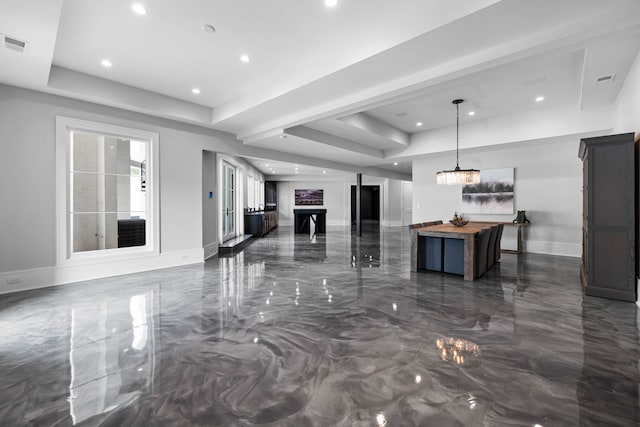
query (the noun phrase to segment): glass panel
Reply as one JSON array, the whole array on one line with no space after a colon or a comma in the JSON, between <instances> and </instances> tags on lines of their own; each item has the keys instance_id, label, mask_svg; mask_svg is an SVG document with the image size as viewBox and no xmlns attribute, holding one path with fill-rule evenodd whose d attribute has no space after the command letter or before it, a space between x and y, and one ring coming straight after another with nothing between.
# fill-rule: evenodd
<instances>
[{"instance_id":1,"label":"glass panel","mask_svg":"<svg viewBox=\"0 0 640 427\"><path fill-rule=\"evenodd\" d=\"M72 193L72 204L71 209L75 212L98 212L98 183L97 181L98 175L85 173L75 173L70 176L72 183L73 192Z\"/></svg>"},{"instance_id":2,"label":"glass panel","mask_svg":"<svg viewBox=\"0 0 640 427\"><path fill-rule=\"evenodd\" d=\"M79 252L118 248L118 225L115 213L72 213L73 233L73 252Z\"/></svg>"},{"instance_id":3,"label":"glass panel","mask_svg":"<svg viewBox=\"0 0 640 427\"><path fill-rule=\"evenodd\" d=\"M73 252L91 251L99 249L99 241L98 237L99 223L99 214L72 214L73 234Z\"/></svg>"},{"instance_id":4,"label":"glass panel","mask_svg":"<svg viewBox=\"0 0 640 427\"><path fill-rule=\"evenodd\" d=\"M133 211L129 213L127 212L121 212L117 213L117 218L120 219L147 219L147 215L146 211Z\"/></svg>"},{"instance_id":5,"label":"glass panel","mask_svg":"<svg viewBox=\"0 0 640 427\"><path fill-rule=\"evenodd\" d=\"M84 173L76 173L72 175L73 187L73 199L72 212L118 212L141 211L146 209L146 200L139 187L139 178L135 177L111 175L103 175Z\"/></svg>"},{"instance_id":6,"label":"glass panel","mask_svg":"<svg viewBox=\"0 0 640 427\"><path fill-rule=\"evenodd\" d=\"M145 177L148 142L131 140L84 132L72 132L72 170L69 177L72 204L71 221L73 226L72 239L72 252L80 252L131 246L145 246L146 236L147 198ZM128 239L123 244L123 229Z\"/></svg>"},{"instance_id":7,"label":"glass panel","mask_svg":"<svg viewBox=\"0 0 640 427\"><path fill-rule=\"evenodd\" d=\"M118 248L119 234L118 236L119 228L118 221L116 213L108 213L104 214L98 214L103 216L105 220L104 244L104 248L100 249L111 249Z\"/></svg>"},{"instance_id":8,"label":"glass panel","mask_svg":"<svg viewBox=\"0 0 640 427\"><path fill-rule=\"evenodd\" d=\"M131 143L130 141L111 137L104 137L104 159L105 165L104 169L106 173L113 173L129 175L130 159L130 149Z\"/></svg>"},{"instance_id":9,"label":"glass panel","mask_svg":"<svg viewBox=\"0 0 640 427\"><path fill-rule=\"evenodd\" d=\"M100 138L99 135L87 133L73 132L72 153L73 162L72 165L72 171L98 172L98 146Z\"/></svg>"},{"instance_id":10,"label":"glass panel","mask_svg":"<svg viewBox=\"0 0 640 427\"><path fill-rule=\"evenodd\" d=\"M104 181L104 188L102 196L104 201L104 206L98 211L115 212L119 210L124 211L129 211L129 177L125 176L107 175L103 177ZM119 186L126 183L124 191ZM100 177L98 177L98 183L100 183ZM124 206L120 206L121 203Z\"/></svg>"}]
</instances>

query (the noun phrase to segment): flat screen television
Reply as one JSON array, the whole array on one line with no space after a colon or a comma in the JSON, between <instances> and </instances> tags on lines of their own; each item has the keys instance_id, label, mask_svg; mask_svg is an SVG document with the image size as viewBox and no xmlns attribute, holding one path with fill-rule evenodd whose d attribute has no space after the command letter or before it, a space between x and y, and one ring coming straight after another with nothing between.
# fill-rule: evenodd
<instances>
[{"instance_id":1,"label":"flat screen television","mask_svg":"<svg viewBox=\"0 0 640 427\"><path fill-rule=\"evenodd\" d=\"M323 189L295 189L295 206L316 206L323 205Z\"/></svg>"}]
</instances>

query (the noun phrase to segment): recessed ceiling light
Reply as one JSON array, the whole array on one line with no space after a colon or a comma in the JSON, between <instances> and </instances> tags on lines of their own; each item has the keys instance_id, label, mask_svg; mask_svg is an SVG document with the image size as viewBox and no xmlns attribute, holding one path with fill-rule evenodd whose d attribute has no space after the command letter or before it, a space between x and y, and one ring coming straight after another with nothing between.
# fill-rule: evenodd
<instances>
[{"instance_id":1,"label":"recessed ceiling light","mask_svg":"<svg viewBox=\"0 0 640 427\"><path fill-rule=\"evenodd\" d=\"M269 167L269 164L265 164L266 167Z\"/></svg>"},{"instance_id":2,"label":"recessed ceiling light","mask_svg":"<svg viewBox=\"0 0 640 427\"><path fill-rule=\"evenodd\" d=\"M419 127L423 125L423 123L421 122L417 122L416 125L417 126Z\"/></svg>"},{"instance_id":3,"label":"recessed ceiling light","mask_svg":"<svg viewBox=\"0 0 640 427\"><path fill-rule=\"evenodd\" d=\"M535 102L540 102L544 100L545 99L544 96L538 96L535 100L537 101Z\"/></svg>"},{"instance_id":4,"label":"recessed ceiling light","mask_svg":"<svg viewBox=\"0 0 640 427\"><path fill-rule=\"evenodd\" d=\"M337 0L325 0L325 5L328 7L335 7L337 4Z\"/></svg>"},{"instance_id":5,"label":"recessed ceiling light","mask_svg":"<svg viewBox=\"0 0 640 427\"><path fill-rule=\"evenodd\" d=\"M147 11L146 10L146 9L143 5L139 3L136 3L131 6L131 7L134 12L140 15L145 15Z\"/></svg>"},{"instance_id":6,"label":"recessed ceiling light","mask_svg":"<svg viewBox=\"0 0 640 427\"><path fill-rule=\"evenodd\" d=\"M475 114L475 112L473 111L471 111L469 112L468 113L469 116L474 116Z\"/></svg>"},{"instance_id":7,"label":"recessed ceiling light","mask_svg":"<svg viewBox=\"0 0 640 427\"><path fill-rule=\"evenodd\" d=\"M396 166L398 165L398 162L394 162L393 165Z\"/></svg>"},{"instance_id":8,"label":"recessed ceiling light","mask_svg":"<svg viewBox=\"0 0 640 427\"><path fill-rule=\"evenodd\" d=\"M102 66L107 67L105 68L110 68L112 65L111 61L107 59L105 59L101 61Z\"/></svg>"},{"instance_id":9,"label":"recessed ceiling light","mask_svg":"<svg viewBox=\"0 0 640 427\"><path fill-rule=\"evenodd\" d=\"M322 173L325 174L327 173L325 169Z\"/></svg>"},{"instance_id":10,"label":"recessed ceiling light","mask_svg":"<svg viewBox=\"0 0 640 427\"><path fill-rule=\"evenodd\" d=\"M242 56L241 54L240 60L243 62L248 63L250 60L249 56L245 54L243 54Z\"/></svg>"},{"instance_id":11,"label":"recessed ceiling light","mask_svg":"<svg viewBox=\"0 0 640 427\"><path fill-rule=\"evenodd\" d=\"M196 94L200 94L201 92L202 91L198 88L193 88L192 91L192 93Z\"/></svg>"},{"instance_id":12,"label":"recessed ceiling light","mask_svg":"<svg viewBox=\"0 0 640 427\"><path fill-rule=\"evenodd\" d=\"M217 30L213 26L208 24L205 24L201 26L202 31L209 33L213 33Z\"/></svg>"}]
</instances>

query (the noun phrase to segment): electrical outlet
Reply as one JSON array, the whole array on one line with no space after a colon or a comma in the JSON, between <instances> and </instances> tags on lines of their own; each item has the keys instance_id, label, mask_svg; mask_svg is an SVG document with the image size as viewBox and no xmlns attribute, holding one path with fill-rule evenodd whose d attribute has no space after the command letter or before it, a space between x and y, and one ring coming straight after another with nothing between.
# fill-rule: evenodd
<instances>
[{"instance_id":1,"label":"electrical outlet","mask_svg":"<svg viewBox=\"0 0 640 427\"><path fill-rule=\"evenodd\" d=\"M20 277L16 276L11 276L13 277L7 277L7 279L6 280L8 285L14 285L22 283Z\"/></svg>"}]
</instances>

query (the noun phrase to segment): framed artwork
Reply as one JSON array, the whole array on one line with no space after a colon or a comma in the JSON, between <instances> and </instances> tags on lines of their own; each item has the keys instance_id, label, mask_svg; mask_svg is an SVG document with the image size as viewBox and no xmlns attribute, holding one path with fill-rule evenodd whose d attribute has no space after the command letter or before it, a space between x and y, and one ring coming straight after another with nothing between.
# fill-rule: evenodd
<instances>
[{"instance_id":1,"label":"framed artwork","mask_svg":"<svg viewBox=\"0 0 640 427\"><path fill-rule=\"evenodd\" d=\"M481 170L480 174L481 178L479 184L470 184L462 186L462 212L467 213L490 214L514 214L514 168L503 168L501 169L493 169Z\"/></svg>"},{"instance_id":2,"label":"framed artwork","mask_svg":"<svg viewBox=\"0 0 640 427\"><path fill-rule=\"evenodd\" d=\"M323 189L295 189L295 206L303 206L307 205L316 206L323 205Z\"/></svg>"}]
</instances>

